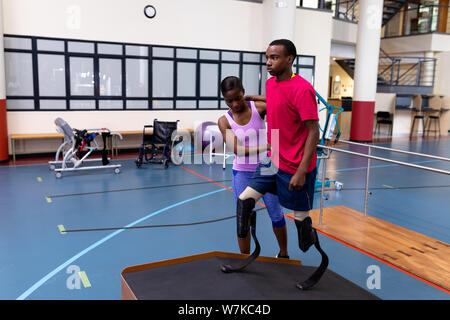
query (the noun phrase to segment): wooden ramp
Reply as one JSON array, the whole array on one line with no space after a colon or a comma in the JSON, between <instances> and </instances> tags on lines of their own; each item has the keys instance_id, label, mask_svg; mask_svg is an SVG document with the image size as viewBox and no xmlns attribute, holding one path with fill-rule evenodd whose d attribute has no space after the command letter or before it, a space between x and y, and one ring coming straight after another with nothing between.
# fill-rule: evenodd
<instances>
[{"instance_id":1,"label":"wooden ramp","mask_svg":"<svg viewBox=\"0 0 450 320\"><path fill-rule=\"evenodd\" d=\"M315 209L310 212L314 228L323 233L372 255L393 265L450 294L450 245L432 238L373 217L343 206L336 206L323 209L322 224L319 224L320 209ZM286 215L293 219L293 212Z\"/></svg>"}]
</instances>

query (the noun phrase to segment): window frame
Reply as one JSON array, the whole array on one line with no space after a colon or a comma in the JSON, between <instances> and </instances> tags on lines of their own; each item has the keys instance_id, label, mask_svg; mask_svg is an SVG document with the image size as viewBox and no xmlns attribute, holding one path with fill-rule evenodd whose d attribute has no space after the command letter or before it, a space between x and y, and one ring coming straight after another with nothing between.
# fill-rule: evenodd
<instances>
[{"instance_id":1,"label":"window frame","mask_svg":"<svg viewBox=\"0 0 450 320\"><path fill-rule=\"evenodd\" d=\"M26 109L14 108L6 111L101 111L154 110L224 110L224 100L220 91L220 85L222 77L222 67L223 63L239 65L239 78L242 78L244 65L259 65L259 78L257 82L258 92L250 94L262 94L263 88L262 81L264 77L262 73L265 66L265 52L231 50L223 49L200 48L177 46L144 44L140 43L126 43L45 37L5 34L4 37L31 39L31 49L15 49L5 48L4 52L28 53L32 55L32 73L34 96L6 96L6 100L34 100L34 109ZM39 88L38 55L41 54L64 56L65 74L65 84L66 92L65 96L41 96ZM72 95L71 90L70 57L93 58L94 84L94 95ZM121 59L122 94L115 96L100 95L99 69L100 59ZM127 96L126 59L148 60L148 97ZM161 97L153 96L153 60L164 60L173 61L173 97ZM177 65L180 62L194 63L196 71L195 88L195 97L177 96L177 79L178 74ZM200 69L202 64L212 64L217 65L217 96L201 96L201 74ZM51 40L64 42L64 51L37 50L37 40ZM90 43L94 44L94 53L68 52L69 45L71 41ZM40 100L65 100L66 109L40 108ZM98 44L118 45L122 46L122 54L98 53ZM81 108L70 108L70 100L84 100L95 101L95 107L85 109ZM112 108L99 108L100 100L121 100L124 106L120 109ZM147 55L126 54L126 46L132 46L147 47ZM173 50L173 57L153 56L153 48L165 48ZM315 56L297 55L297 59L301 57L310 57L314 60L312 65L296 65L296 74L302 68L312 69L313 81L314 83L315 63ZM185 58L177 57L177 49L195 50L196 58ZM153 101L172 101L172 108L153 108ZM176 108L177 101L195 101L195 108ZM129 101L143 100L147 101L147 108L139 107L133 108L128 106ZM212 51L218 53L218 59L201 57L200 51ZM243 61L244 54L259 55L259 61ZM230 60L223 57L225 53L237 53L238 59ZM200 108L201 101L211 101L211 108Z\"/></svg>"}]
</instances>

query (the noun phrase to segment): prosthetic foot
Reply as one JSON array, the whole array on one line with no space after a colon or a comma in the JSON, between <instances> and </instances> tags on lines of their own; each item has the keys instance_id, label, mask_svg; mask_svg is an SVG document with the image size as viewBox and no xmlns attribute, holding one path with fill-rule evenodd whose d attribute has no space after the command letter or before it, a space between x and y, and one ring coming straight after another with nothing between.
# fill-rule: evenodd
<instances>
[{"instance_id":1,"label":"prosthetic foot","mask_svg":"<svg viewBox=\"0 0 450 320\"><path fill-rule=\"evenodd\" d=\"M310 277L306 280L297 284L296 287L302 290L306 290L311 288L317 284L323 275L327 268L329 260L326 254L320 246L318 235L316 229L312 228L312 221L310 217L307 217L302 221L295 220L296 228L297 226L299 246L302 251L306 252L313 243L315 247L321 255L322 259L320 265Z\"/></svg>"},{"instance_id":2,"label":"prosthetic foot","mask_svg":"<svg viewBox=\"0 0 450 320\"><path fill-rule=\"evenodd\" d=\"M238 237L243 238L247 236L249 230L249 226L248 222L250 218L250 229L251 235L255 243L255 249L253 253L247 258L238 263L234 266L227 264L221 266L221 270L225 273L237 272L242 270L246 267L258 257L260 253L261 248L258 240L256 236L256 212L252 210L255 206L255 200L251 198L244 200L238 199L237 206L237 231Z\"/></svg>"}]
</instances>

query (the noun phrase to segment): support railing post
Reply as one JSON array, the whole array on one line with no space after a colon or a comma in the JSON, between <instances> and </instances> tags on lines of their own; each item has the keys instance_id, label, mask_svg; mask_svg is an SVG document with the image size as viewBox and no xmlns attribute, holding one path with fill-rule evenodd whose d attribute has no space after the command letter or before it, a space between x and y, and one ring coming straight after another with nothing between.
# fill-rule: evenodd
<instances>
[{"instance_id":1,"label":"support railing post","mask_svg":"<svg viewBox=\"0 0 450 320\"><path fill-rule=\"evenodd\" d=\"M416 80L416 85L419 86L420 84L421 68L422 59L421 61L419 58L418 65Z\"/></svg>"},{"instance_id":2,"label":"support railing post","mask_svg":"<svg viewBox=\"0 0 450 320\"><path fill-rule=\"evenodd\" d=\"M335 18L339 19L340 2L340 0L337 0L335 3Z\"/></svg>"},{"instance_id":3,"label":"support railing post","mask_svg":"<svg viewBox=\"0 0 450 320\"><path fill-rule=\"evenodd\" d=\"M326 170L327 164L326 166L327 160L326 158L323 158L322 167L322 176L321 195L320 209L319 222L320 226L322 223L323 210L324 200L324 189L326 177Z\"/></svg>"},{"instance_id":4,"label":"support railing post","mask_svg":"<svg viewBox=\"0 0 450 320\"><path fill-rule=\"evenodd\" d=\"M356 20L355 19L355 10L356 0L353 0L352 9L352 21Z\"/></svg>"},{"instance_id":5,"label":"support railing post","mask_svg":"<svg viewBox=\"0 0 450 320\"><path fill-rule=\"evenodd\" d=\"M395 63L393 59L391 62L391 80L390 82L392 87L392 81L394 81L394 63Z\"/></svg>"},{"instance_id":6,"label":"support railing post","mask_svg":"<svg viewBox=\"0 0 450 320\"><path fill-rule=\"evenodd\" d=\"M366 175L365 190L364 209L364 216L367 216L367 211L368 193L369 184L370 170L370 166L371 160L369 157L367 163ZM368 148L368 154L370 157L371 153L371 149L369 145Z\"/></svg>"},{"instance_id":7,"label":"support railing post","mask_svg":"<svg viewBox=\"0 0 450 320\"><path fill-rule=\"evenodd\" d=\"M431 86L434 87L435 78L436 72L436 60L434 57L433 62L433 74Z\"/></svg>"}]
</instances>

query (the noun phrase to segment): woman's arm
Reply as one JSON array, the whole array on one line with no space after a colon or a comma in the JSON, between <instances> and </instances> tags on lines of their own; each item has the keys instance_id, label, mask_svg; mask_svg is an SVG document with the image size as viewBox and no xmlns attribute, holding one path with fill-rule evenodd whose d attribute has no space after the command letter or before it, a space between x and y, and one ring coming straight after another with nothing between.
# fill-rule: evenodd
<instances>
[{"instance_id":1,"label":"woman's arm","mask_svg":"<svg viewBox=\"0 0 450 320\"><path fill-rule=\"evenodd\" d=\"M225 116L222 116L218 121L218 126L224 140L227 146L233 146L233 153L240 156L246 156L255 155L265 151L270 150L270 146L268 144L256 146L243 146L239 141L236 136L233 132Z\"/></svg>"}]
</instances>

